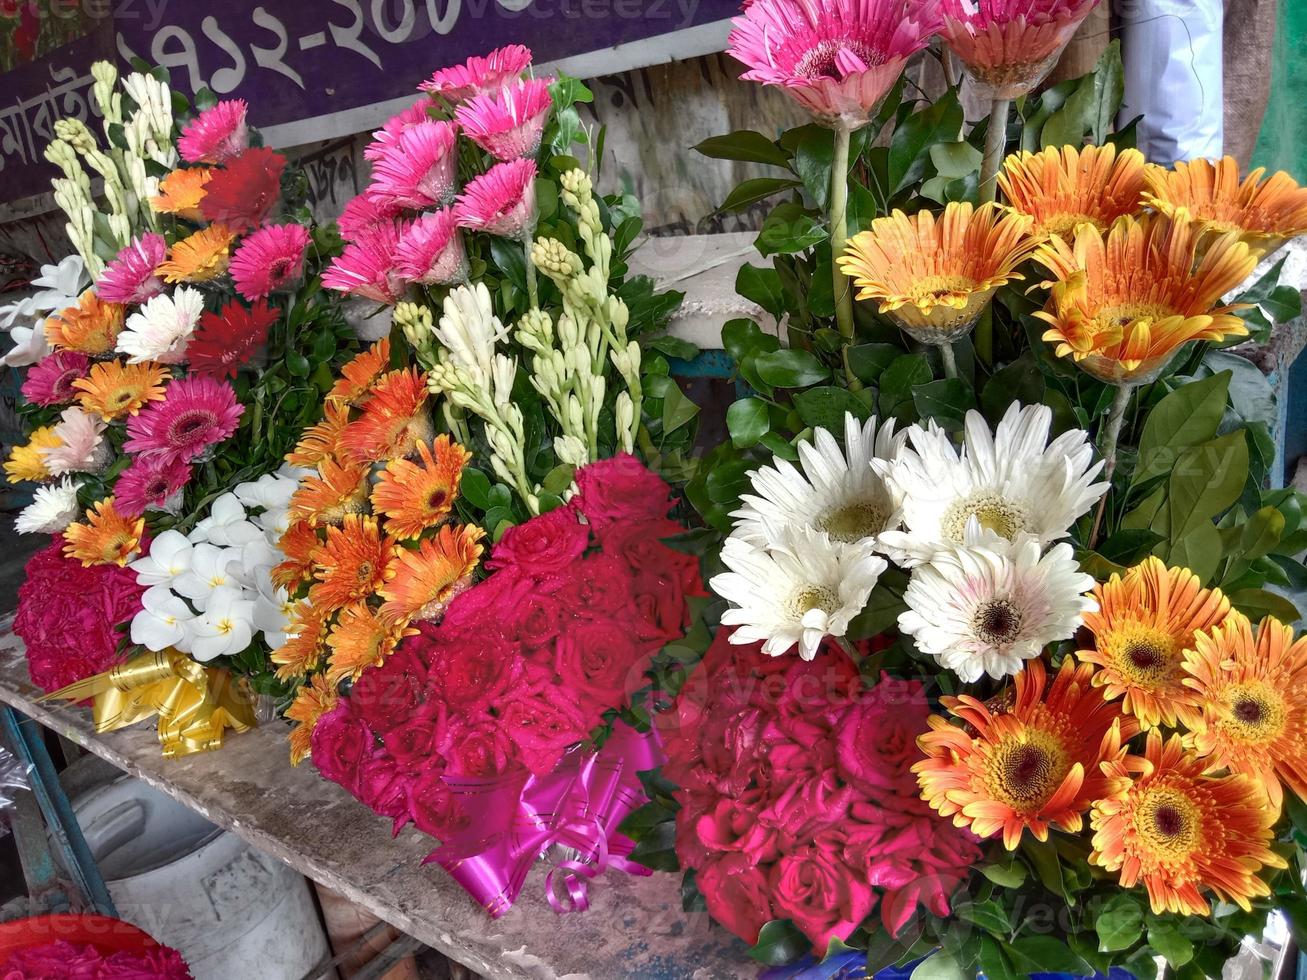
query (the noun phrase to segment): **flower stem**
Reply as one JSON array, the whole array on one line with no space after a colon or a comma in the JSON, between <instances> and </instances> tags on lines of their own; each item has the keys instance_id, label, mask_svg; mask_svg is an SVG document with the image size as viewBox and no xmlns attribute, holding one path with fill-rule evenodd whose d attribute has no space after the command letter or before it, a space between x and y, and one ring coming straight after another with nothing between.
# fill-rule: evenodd
<instances>
[{"instance_id":1,"label":"flower stem","mask_svg":"<svg viewBox=\"0 0 1307 980\"><path fill-rule=\"evenodd\" d=\"M996 200L996 180L1004 155L1010 100L996 98L991 105L985 145L978 181L978 198L980 205ZM993 362L993 306L991 302L984 310L977 325L974 338L974 344L977 356L986 366Z\"/></svg>"},{"instance_id":2,"label":"flower stem","mask_svg":"<svg viewBox=\"0 0 1307 980\"><path fill-rule=\"evenodd\" d=\"M959 373L954 350L951 343L943 343L939 348L943 363L945 377L949 379L954 379L959 377Z\"/></svg>"},{"instance_id":3,"label":"flower stem","mask_svg":"<svg viewBox=\"0 0 1307 980\"><path fill-rule=\"evenodd\" d=\"M830 190L829 209L832 272L832 282L837 324L840 333L846 344L854 339L854 325L851 283L839 268L838 259L843 252L847 241L848 174L851 137L851 129L841 122L835 131ZM848 380L853 381L853 375L846 369Z\"/></svg>"},{"instance_id":4,"label":"flower stem","mask_svg":"<svg viewBox=\"0 0 1307 980\"><path fill-rule=\"evenodd\" d=\"M538 291L536 270L531 256L532 244L532 235L525 235L522 242L524 258L526 279L529 301L532 308L538 308Z\"/></svg>"},{"instance_id":5,"label":"flower stem","mask_svg":"<svg viewBox=\"0 0 1307 980\"><path fill-rule=\"evenodd\" d=\"M1089 541L1089 545L1091 549L1095 546L1102 523L1113 474L1116 466L1118 441L1133 390L1130 385L1119 385L1109 412L1107 423L1100 449L1105 460L1104 475L1109 487L1099 503Z\"/></svg>"}]
</instances>

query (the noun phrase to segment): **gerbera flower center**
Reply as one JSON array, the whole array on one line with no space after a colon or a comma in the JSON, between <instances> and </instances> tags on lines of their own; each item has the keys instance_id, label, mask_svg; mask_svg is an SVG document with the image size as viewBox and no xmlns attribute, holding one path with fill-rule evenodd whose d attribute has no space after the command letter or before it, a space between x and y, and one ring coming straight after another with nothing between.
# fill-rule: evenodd
<instances>
[{"instance_id":1,"label":"gerbera flower center","mask_svg":"<svg viewBox=\"0 0 1307 980\"><path fill-rule=\"evenodd\" d=\"M1071 211L1066 211L1051 215L1043 220L1040 227L1042 231L1048 234L1055 234L1065 237L1071 234L1079 224L1090 223L1101 232L1106 228L1103 222L1093 215L1085 212Z\"/></svg>"},{"instance_id":2,"label":"gerbera flower center","mask_svg":"<svg viewBox=\"0 0 1307 980\"><path fill-rule=\"evenodd\" d=\"M168 434L168 443L173 446L185 446L204 441L207 431L218 423L213 413L198 409L193 409L179 414L169 427Z\"/></svg>"},{"instance_id":3,"label":"gerbera flower center","mask_svg":"<svg viewBox=\"0 0 1307 980\"><path fill-rule=\"evenodd\" d=\"M437 488L428 495L427 502L427 507L434 511L438 511L443 509L449 498L448 492L443 488Z\"/></svg>"},{"instance_id":4,"label":"gerbera flower center","mask_svg":"<svg viewBox=\"0 0 1307 980\"><path fill-rule=\"evenodd\" d=\"M1242 742L1260 744L1276 737L1283 729L1287 713L1283 696L1265 683L1250 683L1231 686L1225 698L1229 706L1229 715L1222 726L1229 737Z\"/></svg>"},{"instance_id":5,"label":"gerbera flower center","mask_svg":"<svg viewBox=\"0 0 1307 980\"><path fill-rule=\"evenodd\" d=\"M792 596L787 604L795 618L800 619L809 612L819 610L828 614L832 613L839 608L840 602L837 592L831 588L819 585L810 585L803 588Z\"/></svg>"},{"instance_id":6,"label":"gerbera flower center","mask_svg":"<svg viewBox=\"0 0 1307 980\"><path fill-rule=\"evenodd\" d=\"M840 542L855 542L884 531L888 515L885 510L873 501L867 500L853 502L831 509L817 519L816 525L833 539Z\"/></svg>"},{"instance_id":7,"label":"gerbera flower center","mask_svg":"<svg viewBox=\"0 0 1307 980\"><path fill-rule=\"evenodd\" d=\"M964 308L976 286L975 281L968 277L957 275L932 275L913 280L907 292L910 301L920 308L926 310L939 305L956 308Z\"/></svg>"},{"instance_id":8,"label":"gerbera flower center","mask_svg":"<svg viewBox=\"0 0 1307 980\"><path fill-rule=\"evenodd\" d=\"M1036 812L1057 790L1069 770L1069 763L1061 741L1051 732L1029 730L1022 734L1006 738L997 745L990 757L986 775L986 783L992 796L1021 812Z\"/></svg>"},{"instance_id":9,"label":"gerbera flower center","mask_svg":"<svg viewBox=\"0 0 1307 980\"><path fill-rule=\"evenodd\" d=\"M1152 689L1163 688L1175 680L1179 660L1176 642L1172 636L1158 629L1137 622L1126 624L1099 639L1099 649L1108 655L1113 666L1126 683Z\"/></svg>"},{"instance_id":10,"label":"gerbera flower center","mask_svg":"<svg viewBox=\"0 0 1307 980\"><path fill-rule=\"evenodd\" d=\"M1153 852L1158 861L1173 862L1187 858L1199 844L1200 812L1194 801L1187 795L1176 788L1163 786L1146 790L1142 795L1135 810L1134 827L1141 843Z\"/></svg>"},{"instance_id":11,"label":"gerbera flower center","mask_svg":"<svg viewBox=\"0 0 1307 980\"><path fill-rule=\"evenodd\" d=\"M1123 331L1135 324L1147 325L1175 314L1171 309L1156 303L1125 303L1102 308L1094 319L1100 332L1114 332Z\"/></svg>"},{"instance_id":12,"label":"gerbera flower center","mask_svg":"<svg viewBox=\"0 0 1307 980\"><path fill-rule=\"evenodd\" d=\"M1032 525L1026 509L1016 502L1001 497L996 494L979 494L955 502L949 507L941 521L941 529L945 538L959 544L964 542L966 529L970 519L975 518L982 529L990 531L1008 540L1014 539L1018 533L1030 529Z\"/></svg>"},{"instance_id":13,"label":"gerbera flower center","mask_svg":"<svg viewBox=\"0 0 1307 980\"><path fill-rule=\"evenodd\" d=\"M882 63L884 57L872 47L856 39L825 39L806 51L794 66L794 75L810 80L829 79L839 80L856 71L862 71Z\"/></svg>"},{"instance_id":14,"label":"gerbera flower center","mask_svg":"<svg viewBox=\"0 0 1307 980\"><path fill-rule=\"evenodd\" d=\"M1011 600L1004 598L994 598L978 608L973 618L973 628L979 637L989 643L996 644L1013 642L1020 633L1023 620L1021 611Z\"/></svg>"}]
</instances>

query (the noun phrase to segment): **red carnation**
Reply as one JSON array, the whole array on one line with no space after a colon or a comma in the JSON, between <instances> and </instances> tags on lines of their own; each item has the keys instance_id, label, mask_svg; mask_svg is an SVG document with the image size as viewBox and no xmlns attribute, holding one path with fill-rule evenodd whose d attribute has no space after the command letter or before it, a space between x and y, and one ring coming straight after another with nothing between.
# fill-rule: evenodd
<instances>
[{"instance_id":1,"label":"red carnation","mask_svg":"<svg viewBox=\"0 0 1307 980\"><path fill-rule=\"evenodd\" d=\"M282 313L262 299L249 309L233 299L227 303L219 313L204 311L199 326L187 348L187 355L192 373L218 378L235 377L240 366L248 362L262 345L266 343L270 327Z\"/></svg>"},{"instance_id":2,"label":"red carnation","mask_svg":"<svg viewBox=\"0 0 1307 980\"><path fill-rule=\"evenodd\" d=\"M236 232L244 232L259 227L279 201L281 175L287 163L285 156L265 147L254 147L246 150L226 163L222 169L215 169L205 188L205 194L200 205L204 219L212 223L219 223Z\"/></svg>"}]
</instances>

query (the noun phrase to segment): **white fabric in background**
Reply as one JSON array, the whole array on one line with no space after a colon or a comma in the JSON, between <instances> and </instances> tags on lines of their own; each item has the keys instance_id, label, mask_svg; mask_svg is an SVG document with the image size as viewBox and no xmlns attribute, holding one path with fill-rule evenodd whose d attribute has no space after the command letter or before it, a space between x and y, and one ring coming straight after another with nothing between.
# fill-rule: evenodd
<instances>
[{"instance_id":1,"label":"white fabric in background","mask_svg":"<svg viewBox=\"0 0 1307 980\"><path fill-rule=\"evenodd\" d=\"M1142 113L1138 129L1138 146L1149 161L1168 166L1179 160L1220 157L1223 153L1223 63L1222 42L1224 9L1222 0L1118 0L1117 7L1121 22L1125 84L1124 103L1117 123L1122 126Z\"/></svg>"}]
</instances>

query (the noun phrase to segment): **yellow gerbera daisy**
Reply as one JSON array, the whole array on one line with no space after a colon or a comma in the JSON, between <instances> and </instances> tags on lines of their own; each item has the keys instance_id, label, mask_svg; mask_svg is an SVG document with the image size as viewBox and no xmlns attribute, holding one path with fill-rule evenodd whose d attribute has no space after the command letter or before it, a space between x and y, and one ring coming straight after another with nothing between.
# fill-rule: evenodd
<instances>
[{"instance_id":1,"label":"yellow gerbera daisy","mask_svg":"<svg viewBox=\"0 0 1307 980\"><path fill-rule=\"evenodd\" d=\"M1049 147L1036 154L1023 150L1007 157L997 178L999 188L1013 209L1031 217L1035 234L1042 238L1051 234L1068 235L1080 224L1087 222L1104 232L1119 216L1136 213L1140 209L1144 183L1145 157L1136 149L1118 150L1111 144L1100 147Z\"/></svg>"},{"instance_id":2,"label":"yellow gerbera daisy","mask_svg":"<svg viewBox=\"0 0 1307 980\"><path fill-rule=\"evenodd\" d=\"M293 466L318 467L324 460L336 457L340 449L340 435L349 421L349 408L342 404L328 401L324 407L324 419L305 430L296 446L285 460Z\"/></svg>"},{"instance_id":3,"label":"yellow gerbera daisy","mask_svg":"<svg viewBox=\"0 0 1307 980\"><path fill-rule=\"evenodd\" d=\"M169 283L210 281L222 275L228 269L230 248L236 237L235 233L222 224L213 224L194 233L172 246L168 259L155 271Z\"/></svg>"},{"instance_id":4,"label":"yellow gerbera daisy","mask_svg":"<svg viewBox=\"0 0 1307 980\"><path fill-rule=\"evenodd\" d=\"M61 446L63 442L56 433L54 426L42 426L32 432L27 443L13 448L8 459L3 465L10 483L15 484L27 481L36 482L48 480L51 475L45 465L43 451Z\"/></svg>"},{"instance_id":5,"label":"yellow gerbera daisy","mask_svg":"<svg viewBox=\"0 0 1307 980\"><path fill-rule=\"evenodd\" d=\"M444 525L434 536L424 539L416 550L399 549L394 565L394 572L382 588L381 595L386 601L382 608L382 615L395 622L428 620L439 616L462 588L466 587L481 555L484 532L480 527Z\"/></svg>"},{"instance_id":6,"label":"yellow gerbera daisy","mask_svg":"<svg viewBox=\"0 0 1307 980\"><path fill-rule=\"evenodd\" d=\"M171 214L188 221L198 222L202 219L200 204L206 192L205 187L212 175L210 168L195 167L173 170L161 180L159 187L160 193L149 200L154 212Z\"/></svg>"},{"instance_id":7,"label":"yellow gerbera daisy","mask_svg":"<svg viewBox=\"0 0 1307 980\"><path fill-rule=\"evenodd\" d=\"M325 614L310 602L301 601L296 606L286 630L288 637L287 642L277 649L272 651L270 659L277 665L275 672L277 678L284 681L291 681L300 679L319 666L324 652L327 626Z\"/></svg>"},{"instance_id":8,"label":"yellow gerbera daisy","mask_svg":"<svg viewBox=\"0 0 1307 980\"><path fill-rule=\"evenodd\" d=\"M331 652L326 678L335 684L345 677L356 679L366 667L384 662L403 637L418 632L403 622L396 623L380 615L378 611L360 602L341 610L336 623L327 639L327 645Z\"/></svg>"},{"instance_id":9,"label":"yellow gerbera daisy","mask_svg":"<svg viewBox=\"0 0 1307 980\"><path fill-rule=\"evenodd\" d=\"M406 459L391 459L371 492L373 511L385 515L387 533L401 539L417 538L425 529L439 525L449 516L458 491L462 472L472 454L443 434L438 436L431 448L424 442L416 444L420 462L413 462Z\"/></svg>"},{"instance_id":10,"label":"yellow gerbera daisy","mask_svg":"<svg viewBox=\"0 0 1307 980\"><path fill-rule=\"evenodd\" d=\"M111 564L125 566L138 551L141 537L144 532L144 521L142 517L130 518L119 513L114 506L114 498L110 496L99 501L86 514L86 523L73 523L64 531L66 556L79 561L86 567Z\"/></svg>"},{"instance_id":11,"label":"yellow gerbera daisy","mask_svg":"<svg viewBox=\"0 0 1307 980\"><path fill-rule=\"evenodd\" d=\"M116 360L92 364L88 376L73 381L73 387L78 390L78 401L82 408L109 421L137 414L143 406L152 401L161 400L165 397L165 380L170 376L166 369L152 362L128 364Z\"/></svg>"}]
</instances>

